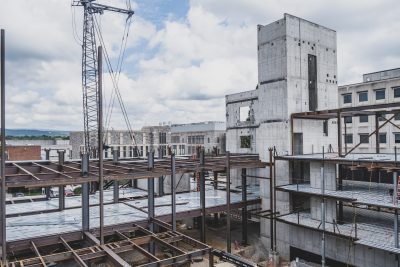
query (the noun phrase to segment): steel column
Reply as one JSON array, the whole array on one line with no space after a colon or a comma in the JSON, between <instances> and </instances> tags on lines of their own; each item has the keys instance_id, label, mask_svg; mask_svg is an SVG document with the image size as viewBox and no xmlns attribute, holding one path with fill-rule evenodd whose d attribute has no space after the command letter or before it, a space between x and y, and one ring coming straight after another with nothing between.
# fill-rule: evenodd
<instances>
[{"instance_id":1,"label":"steel column","mask_svg":"<svg viewBox=\"0 0 400 267\"><path fill-rule=\"evenodd\" d=\"M0 233L1 239L1 256L2 262L5 266L7 258L6 239L6 192L5 169L6 152L5 131L5 30L1 28L0 55L0 71L1 103L1 167L0 165L1 173L1 199L0 210L1 222L0 220L1 229Z\"/></svg>"},{"instance_id":2,"label":"steel column","mask_svg":"<svg viewBox=\"0 0 400 267\"><path fill-rule=\"evenodd\" d=\"M325 209L325 200L324 196L325 190L325 185L324 166L324 146L322 149L323 157L321 169L321 192L322 196L321 209L321 221L322 231L321 250L321 266L324 267L325 267L325 222L326 218Z\"/></svg>"},{"instance_id":3,"label":"steel column","mask_svg":"<svg viewBox=\"0 0 400 267\"><path fill-rule=\"evenodd\" d=\"M89 193L90 187L89 183L83 183L82 186L82 230L84 231L88 231L89 229L89 219L90 221L89 214ZM82 170L82 176L84 177L88 177L89 169L89 154L84 153L86 154L82 154L82 161L81 166Z\"/></svg>"},{"instance_id":4,"label":"steel column","mask_svg":"<svg viewBox=\"0 0 400 267\"><path fill-rule=\"evenodd\" d=\"M273 189L274 191L273 182L273 178L272 180L273 172L273 167L272 169L273 163L273 149L271 148L269 148L269 161L270 165L269 170L270 179L269 183L270 195L270 210L273 211ZM274 230L273 215L271 215L270 218L270 247L271 251L274 251Z\"/></svg>"},{"instance_id":5,"label":"steel column","mask_svg":"<svg viewBox=\"0 0 400 267\"><path fill-rule=\"evenodd\" d=\"M204 170L200 170L200 197L201 217L201 242L204 243L206 242L206 215L206 209L205 190L205 175ZM205 163L205 153L204 149L200 149L200 167L203 167Z\"/></svg>"},{"instance_id":6,"label":"steel column","mask_svg":"<svg viewBox=\"0 0 400 267\"><path fill-rule=\"evenodd\" d=\"M226 153L226 183L227 203L227 212L226 210L227 216L227 228L226 232L227 236L227 252L230 253L231 253L231 210L230 203L231 205L230 194L230 153L228 150Z\"/></svg>"},{"instance_id":7,"label":"steel column","mask_svg":"<svg viewBox=\"0 0 400 267\"><path fill-rule=\"evenodd\" d=\"M149 178L147 179L148 185L148 210L149 230L154 233L154 225L153 220L155 216L155 207L154 202L155 204L154 184L154 178ZM154 167L154 151L150 151L148 155L148 170L152 170ZM154 242L149 243L149 249L150 253L155 254L155 249Z\"/></svg>"},{"instance_id":8,"label":"steel column","mask_svg":"<svg viewBox=\"0 0 400 267\"><path fill-rule=\"evenodd\" d=\"M114 203L118 203L119 199L119 182L118 180L114 180L113 183L113 201ZM118 152L115 150L113 150L113 162L116 163L118 162L119 158Z\"/></svg>"},{"instance_id":9,"label":"steel column","mask_svg":"<svg viewBox=\"0 0 400 267\"><path fill-rule=\"evenodd\" d=\"M342 157L342 120L341 113L339 110L337 113L337 123L338 139L338 153L339 157Z\"/></svg>"},{"instance_id":10,"label":"steel column","mask_svg":"<svg viewBox=\"0 0 400 267\"><path fill-rule=\"evenodd\" d=\"M172 153L171 158L171 198L172 212L171 216L172 226L172 230L175 231L176 231L176 198L175 179L175 173L176 175L175 166L175 155L176 154Z\"/></svg>"},{"instance_id":11,"label":"steel column","mask_svg":"<svg viewBox=\"0 0 400 267\"><path fill-rule=\"evenodd\" d=\"M164 176L160 176L158 179L158 196L163 196L164 194ZM164 158L161 156L163 155L159 153L158 158L160 159Z\"/></svg>"},{"instance_id":12,"label":"steel column","mask_svg":"<svg viewBox=\"0 0 400 267\"><path fill-rule=\"evenodd\" d=\"M59 185L59 209L60 211L65 209L65 188L62 184L60 187ZM58 171L62 171L65 159L65 150L57 150L58 156L58 162L59 166L58 167Z\"/></svg>"},{"instance_id":13,"label":"steel column","mask_svg":"<svg viewBox=\"0 0 400 267\"><path fill-rule=\"evenodd\" d=\"M50 160L50 153L51 149L47 148L44 149L45 153L45 160Z\"/></svg>"},{"instance_id":14,"label":"steel column","mask_svg":"<svg viewBox=\"0 0 400 267\"><path fill-rule=\"evenodd\" d=\"M102 106L103 108L102 98L103 100L102 91L102 48L100 45L98 48L98 102L99 100L98 106L99 110L98 111L98 147L99 169L99 194L100 222L100 242L103 246L104 242L104 188L103 165L103 111Z\"/></svg>"},{"instance_id":15,"label":"steel column","mask_svg":"<svg viewBox=\"0 0 400 267\"><path fill-rule=\"evenodd\" d=\"M375 133L376 149L376 153L379 154L380 152L379 135L379 115L375 114L375 129L376 135Z\"/></svg>"},{"instance_id":16,"label":"steel column","mask_svg":"<svg viewBox=\"0 0 400 267\"><path fill-rule=\"evenodd\" d=\"M213 174L214 178L214 182L213 186L214 190L217 190L218 188L218 172L215 172L214 170ZM214 213L214 225L218 225L218 219L219 213Z\"/></svg>"},{"instance_id":17,"label":"steel column","mask_svg":"<svg viewBox=\"0 0 400 267\"><path fill-rule=\"evenodd\" d=\"M243 168L241 171L242 175L241 179L242 187L242 202L246 203L245 204L242 208L242 245L247 245L247 226L248 228L247 219L247 203L246 205L247 199L247 183L246 168Z\"/></svg>"}]
</instances>

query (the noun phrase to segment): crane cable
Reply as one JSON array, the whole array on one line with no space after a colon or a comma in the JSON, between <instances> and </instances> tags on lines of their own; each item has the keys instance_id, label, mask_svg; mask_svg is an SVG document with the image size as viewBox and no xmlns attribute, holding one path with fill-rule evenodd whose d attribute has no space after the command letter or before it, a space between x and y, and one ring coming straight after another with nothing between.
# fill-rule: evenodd
<instances>
[{"instance_id":1,"label":"crane cable","mask_svg":"<svg viewBox=\"0 0 400 267\"><path fill-rule=\"evenodd\" d=\"M125 43L123 51L124 51L121 57L118 73L115 73L112 67L107 50L105 44L98 22L96 17L94 15L95 29L99 37L100 42L103 47L104 47L103 52L104 50L106 64L112 81L114 90L119 102L124 118L126 124L131 138L135 145L136 141L134 136L133 133L132 127L130 123L122 97L118 87L118 81L121 71L122 66L123 56L125 53L127 37L125 40ZM126 24L128 24L128 30L129 28L131 23L131 18L127 18ZM111 104L111 100L110 98L110 102ZM109 119L108 122L109 124Z\"/></svg>"}]
</instances>

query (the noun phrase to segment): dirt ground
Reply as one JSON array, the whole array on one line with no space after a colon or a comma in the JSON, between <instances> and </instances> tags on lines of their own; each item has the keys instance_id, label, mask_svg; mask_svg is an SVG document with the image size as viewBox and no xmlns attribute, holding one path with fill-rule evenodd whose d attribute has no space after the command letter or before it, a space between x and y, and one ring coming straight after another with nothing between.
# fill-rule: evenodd
<instances>
[{"instance_id":1,"label":"dirt ground","mask_svg":"<svg viewBox=\"0 0 400 267\"><path fill-rule=\"evenodd\" d=\"M231 221L231 229L232 251L233 254L241 254L241 256L255 262L265 261L268 257L268 249L263 247L260 241L259 223L257 222L248 221L247 237L249 245L245 246L242 245L242 233L241 222L233 219ZM220 218L217 226L212 217L207 217L206 238L206 243L216 249L226 250L226 222L225 218ZM195 228L191 229L187 229L184 224L177 230L198 240L200 239L200 229ZM204 257L203 261L199 262L194 262L189 266L198 267L208 267L208 257ZM216 257L214 255L214 264L218 266L230 266L229 264L225 264Z\"/></svg>"}]
</instances>

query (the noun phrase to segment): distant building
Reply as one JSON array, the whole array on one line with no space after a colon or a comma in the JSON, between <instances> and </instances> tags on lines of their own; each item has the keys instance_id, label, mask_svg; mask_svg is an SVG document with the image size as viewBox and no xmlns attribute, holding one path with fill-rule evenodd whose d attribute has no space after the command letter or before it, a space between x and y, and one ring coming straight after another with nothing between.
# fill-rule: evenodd
<instances>
[{"instance_id":1,"label":"distant building","mask_svg":"<svg viewBox=\"0 0 400 267\"><path fill-rule=\"evenodd\" d=\"M341 108L362 106L365 105L376 105L389 103L400 102L400 68L387 70L366 74L363 75L363 82L354 84L339 86L339 105ZM365 115L357 117L345 117L345 126L343 130L344 136L344 142L348 150L349 149L361 142L360 146L355 151L365 153L376 152L377 146L375 135L369 138L368 135L375 130L377 125L379 126L386 122L392 115L383 115L376 117L373 115L371 116ZM397 127L400 126L400 112L394 116L390 123L386 123L379 131L378 138L379 146L378 148L380 153L393 153L395 146L400 146L400 129Z\"/></svg>"},{"instance_id":2,"label":"distant building","mask_svg":"<svg viewBox=\"0 0 400 267\"><path fill-rule=\"evenodd\" d=\"M58 155L57 151L60 150L65 150L65 157L66 159L71 158L72 154L72 149L69 140L56 139L54 140L28 140L30 139L22 140L16 140L10 139L12 140L6 140L6 144L8 145L15 146L37 146L41 147L40 152L40 156L39 161L40 159L45 160L46 158L46 150L48 151L50 160L56 160L58 159Z\"/></svg>"},{"instance_id":3,"label":"distant building","mask_svg":"<svg viewBox=\"0 0 400 267\"><path fill-rule=\"evenodd\" d=\"M112 150L118 151L120 158L141 157L145 157L150 150L154 151L157 158L160 152L163 155L167 155L169 149L177 155L191 155L196 153L196 146L204 147L206 153L212 153L215 148L220 154L225 152L225 122L208 121L207 122L173 125L147 126L138 131L134 131L135 143L132 139L128 131L124 130L110 130L105 133L105 145L110 147L104 151L104 158L112 158ZM84 145L84 137L82 131L70 132L70 141L72 149L72 158L80 158Z\"/></svg>"},{"instance_id":4,"label":"distant building","mask_svg":"<svg viewBox=\"0 0 400 267\"><path fill-rule=\"evenodd\" d=\"M21 145L17 146L13 145L8 145L7 144L6 149L7 160L11 161L30 160L41 160L41 146L37 145Z\"/></svg>"}]
</instances>

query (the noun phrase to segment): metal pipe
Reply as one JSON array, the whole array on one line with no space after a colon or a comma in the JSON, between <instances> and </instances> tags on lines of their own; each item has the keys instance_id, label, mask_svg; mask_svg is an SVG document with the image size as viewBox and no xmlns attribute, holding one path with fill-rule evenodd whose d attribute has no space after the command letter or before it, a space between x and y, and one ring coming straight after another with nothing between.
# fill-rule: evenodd
<instances>
[{"instance_id":1,"label":"metal pipe","mask_svg":"<svg viewBox=\"0 0 400 267\"><path fill-rule=\"evenodd\" d=\"M226 183L227 203L227 212L226 210L227 216L227 242L227 252L230 253L231 253L231 210L230 203L231 205L230 194L230 152L228 151L226 151Z\"/></svg>"},{"instance_id":2,"label":"metal pipe","mask_svg":"<svg viewBox=\"0 0 400 267\"><path fill-rule=\"evenodd\" d=\"M2 262L5 266L7 257L6 240L6 192L5 169L6 149L5 134L6 136L5 129L5 30L1 28L1 49L0 56L1 84L1 201L0 208L1 214L1 247L1 252Z\"/></svg>"},{"instance_id":3,"label":"metal pipe","mask_svg":"<svg viewBox=\"0 0 400 267\"><path fill-rule=\"evenodd\" d=\"M274 231L273 219L271 215L270 220L270 248L273 252L274 248L274 239L273 235ZM273 171L272 167L273 163L272 161L273 153L273 149L271 148L269 148L269 161L270 165L269 169L270 173L270 177L274 176L273 175ZM270 210L273 210L273 206L272 208L273 202L273 182L271 178L270 180Z\"/></svg>"},{"instance_id":4,"label":"metal pipe","mask_svg":"<svg viewBox=\"0 0 400 267\"><path fill-rule=\"evenodd\" d=\"M201 218L201 242L205 243L206 241L205 225L206 223L206 212L205 193L205 174L203 170L201 170L200 173L200 190ZM200 149L200 166L203 167L205 163L205 160L204 149Z\"/></svg>"},{"instance_id":5,"label":"metal pipe","mask_svg":"<svg viewBox=\"0 0 400 267\"><path fill-rule=\"evenodd\" d=\"M324 167L324 159L325 153L324 148L323 146L322 153L322 157L321 176L321 180L322 178L321 185L321 192L322 196L321 209L321 221L322 231L321 250L321 263L322 267L326 266L325 265L325 215L326 217L325 210L325 200L324 196L325 190L325 186Z\"/></svg>"},{"instance_id":6,"label":"metal pipe","mask_svg":"<svg viewBox=\"0 0 400 267\"><path fill-rule=\"evenodd\" d=\"M152 177L147 179L148 185L148 212L149 230L154 233L154 224L153 220L155 216L155 207L154 202L155 204L154 183L154 178ZM148 170L152 170L154 167L154 151L150 151L148 155ZM155 249L154 242L150 242L149 246L149 250L154 256L155 252Z\"/></svg>"},{"instance_id":7,"label":"metal pipe","mask_svg":"<svg viewBox=\"0 0 400 267\"><path fill-rule=\"evenodd\" d=\"M242 207L242 245L247 245L247 240L248 242L247 235L247 183L246 168L243 168L241 172L242 172L241 183L242 181L242 202L246 204Z\"/></svg>"},{"instance_id":8,"label":"metal pipe","mask_svg":"<svg viewBox=\"0 0 400 267\"><path fill-rule=\"evenodd\" d=\"M340 110L338 110L337 115L337 119L338 141L338 153L339 157L342 157L342 129L341 122L342 124L341 114Z\"/></svg>"},{"instance_id":9,"label":"metal pipe","mask_svg":"<svg viewBox=\"0 0 400 267\"><path fill-rule=\"evenodd\" d=\"M114 180L113 183L113 201L114 203L118 203L119 201L119 182L118 180ZM119 156L116 150L114 150L113 153L113 162L116 163L118 162L119 158Z\"/></svg>"},{"instance_id":10,"label":"metal pipe","mask_svg":"<svg viewBox=\"0 0 400 267\"><path fill-rule=\"evenodd\" d=\"M175 231L176 231L176 199L175 180L175 155L173 152L171 155L171 198L172 212L171 216L172 226L172 230Z\"/></svg>"},{"instance_id":11,"label":"metal pipe","mask_svg":"<svg viewBox=\"0 0 400 267\"><path fill-rule=\"evenodd\" d=\"M64 185L60 185L62 186L59 186L59 209L60 211L65 209L65 189ZM57 150L58 156L58 162L59 166L58 167L58 171L62 171L64 163L65 157L65 150Z\"/></svg>"},{"instance_id":12,"label":"metal pipe","mask_svg":"<svg viewBox=\"0 0 400 267\"><path fill-rule=\"evenodd\" d=\"M99 163L99 193L100 223L100 242L102 246L104 243L104 188L103 165L103 119L102 96L102 46L98 46L98 50L98 97L99 101L98 106L99 107L98 112L98 147Z\"/></svg>"},{"instance_id":13,"label":"metal pipe","mask_svg":"<svg viewBox=\"0 0 400 267\"><path fill-rule=\"evenodd\" d=\"M90 187L88 182L82 184L82 230L84 231L88 231L90 226L89 225L90 220L89 215L89 208L90 210L89 203L89 193ZM85 153L86 154L82 154L82 163L81 161L82 175L84 177L88 177L89 169L89 154Z\"/></svg>"}]
</instances>

